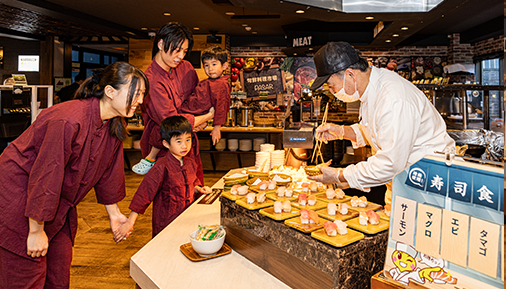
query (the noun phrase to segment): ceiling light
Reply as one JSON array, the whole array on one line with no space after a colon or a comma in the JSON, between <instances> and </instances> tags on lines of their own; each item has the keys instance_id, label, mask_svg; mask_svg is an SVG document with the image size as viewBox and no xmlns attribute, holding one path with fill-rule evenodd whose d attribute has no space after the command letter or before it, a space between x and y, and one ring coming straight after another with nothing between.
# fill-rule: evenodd
<instances>
[{"instance_id":1,"label":"ceiling light","mask_svg":"<svg viewBox=\"0 0 506 289\"><path fill-rule=\"evenodd\" d=\"M364 18L367 20L373 20L374 18L374 16L368 16Z\"/></svg>"},{"instance_id":2,"label":"ceiling light","mask_svg":"<svg viewBox=\"0 0 506 289\"><path fill-rule=\"evenodd\" d=\"M293 53L294 56L298 55L296 54L298 53Z\"/></svg>"},{"instance_id":3,"label":"ceiling light","mask_svg":"<svg viewBox=\"0 0 506 289\"><path fill-rule=\"evenodd\" d=\"M165 16L171 16L171 13L166 12L162 14Z\"/></svg>"},{"instance_id":4,"label":"ceiling light","mask_svg":"<svg viewBox=\"0 0 506 289\"><path fill-rule=\"evenodd\" d=\"M313 48L311 47L309 48L307 49L309 50L313 50Z\"/></svg>"},{"instance_id":5,"label":"ceiling light","mask_svg":"<svg viewBox=\"0 0 506 289\"><path fill-rule=\"evenodd\" d=\"M385 42L390 43L391 41L392 40L389 39L385 40Z\"/></svg>"},{"instance_id":6,"label":"ceiling light","mask_svg":"<svg viewBox=\"0 0 506 289\"><path fill-rule=\"evenodd\" d=\"M136 34L132 32L128 31L126 31L127 34L134 35L135 37Z\"/></svg>"},{"instance_id":7,"label":"ceiling light","mask_svg":"<svg viewBox=\"0 0 506 289\"><path fill-rule=\"evenodd\" d=\"M244 27L248 26L249 25L245 23L241 25L243 26Z\"/></svg>"},{"instance_id":8,"label":"ceiling light","mask_svg":"<svg viewBox=\"0 0 506 289\"><path fill-rule=\"evenodd\" d=\"M401 30L408 30L410 28L406 27L402 27Z\"/></svg>"},{"instance_id":9,"label":"ceiling light","mask_svg":"<svg viewBox=\"0 0 506 289\"><path fill-rule=\"evenodd\" d=\"M224 14L231 16L235 15L235 13L233 12L227 12Z\"/></svg>"},{"instance_id":10,"label":"ceiling light","mask_svg":"<svg viewBox=\"0 0 506 289\"><path fill-rule=\"evenodd\" d=\"M143 27L142 26L141 30L147 30L147 28Z\"/></svg>"},{"instance_id":11,"label":"ceiling light","mask_svg":"<svg viewBox=\"0 0 506 289\"><path fill-rule=\"evenodd\" d=\"M391 36L395 37L399 37L399 34L394 34Z\"/></svg>"},{"instance_id":12,"label":"ceiling light","mask_svg":"<svg viewBox=\"0 0 506 289\"><path fill-rule=\"evenodd\" d=\"M247 31L251 31L252 28L248 26L246 26L245 29Z\"/></svg>"},{"instance_id":13,"label":"ceiling light","mask_svg":"<svg viewBox=\"0 0 506 289\"><path fill-rule=\"evenodd\" d=\"M192 28L195 30L199 30L201 28L197 27Z\"/></svg>"},{"instance_id":14,"label":"ceiling light","mask_svg":"<svg viewBox=\"0 0 506 289\"><path fill-rule=\"evenodd\" d=\"M443 15L440 17L444 17L444 13Z\"/></svg>"},{"instance_id":15,"label":"ceiling light","mask_svg":"<svg viewBox=\"0 0 506 289\"><path fill-rule=\"evenodd\" d=\"M298 14L302 14L306 12L303 10L297 10L296 13Z\"/></svg>"},{"instance_id":16,"label":"ceiling light","mask_svg":"<svg viewBox=\"0 0 506 289\"><path fill-rule=\"evenodd\" d=\"M257 34L257 32L255 31L253 31L252 34Z\"/></svg>"}]
</instances>

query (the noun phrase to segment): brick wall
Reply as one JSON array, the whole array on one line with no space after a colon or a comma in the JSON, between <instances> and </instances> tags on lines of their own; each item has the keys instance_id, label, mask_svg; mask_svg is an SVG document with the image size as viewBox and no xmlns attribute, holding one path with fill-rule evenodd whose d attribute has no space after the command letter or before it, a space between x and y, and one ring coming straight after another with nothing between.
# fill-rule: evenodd
<instances>
[{"instance_id":1,"label":"brick wall","mask_svg":"<svg viewBox=\"0 0 506 289\"><path fill-rule=\"evenodd\" d=\"M282 50L286 47L231 47L231 55L233 56L250 57L283 57L287 55L282 52Z\"/></svg>"},{"instance_id":2,"label":"brick wall","mask_svg":"<svg viewBox=\"0 0 506 289\"><path fill-rule=\"evenodd\" d=\"M478 56L483 55L501 52L505 51L504 50L504 35L501 35L496 37L488 39L475 43L474 48L474 56Z\"/></svg>"}]
</instances>

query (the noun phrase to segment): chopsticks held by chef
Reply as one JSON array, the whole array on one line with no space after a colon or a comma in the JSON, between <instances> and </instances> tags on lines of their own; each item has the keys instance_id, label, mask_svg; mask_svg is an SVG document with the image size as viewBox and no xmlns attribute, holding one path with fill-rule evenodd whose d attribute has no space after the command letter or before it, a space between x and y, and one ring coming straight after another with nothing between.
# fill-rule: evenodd
<instances>
[{"instance_id":1,"label":"chopsticks held by chef","mask_svg":"<svg viewBox=\"0 0 506 289\"><path fill-rule=\"evenodd\" d=\"M361 53L346 42L329 42L314 55L317 77L310 89L316 90L326 83L335 97L344 102L360 101L360 122L349 126L327 123L317 128L314 136L324 142L346 139L351 141L354 149L369 145L373 155L365 161L350 165L345 168L319 167L323 174L308 178L328 184L332 183L343 189L352 187L369 193L371 187L386 184L385 203L391 204L391 183L393 176L422 158L435 152L455 148L455 141L447 134L444 120L422 91L395 72L383 68L369 67L367 60L361 57Z\"/></svg>"},{"instance_id":2,"label":"chopsticks held by chef","mask_svg":"<svg viewBox=\"0 0 506 289\"><path fill-rule=\"evenodd\" d=\"M116 62L101 70L94 71L77 90L74 99L42 110L32 125L8 146L0 156L0 240L0 267L4 278L0 278L0 288L69 288L72 248L78 225L76 205L94 188L98 203L104 204L109 217L112 232L127 220L116 204L126 196L122 140L127 136L124 118L133 116L137 106L143 102L144 94L148 89L148 81L144 73L132 65L125 62Z\"/></svg>"}]
</instances>

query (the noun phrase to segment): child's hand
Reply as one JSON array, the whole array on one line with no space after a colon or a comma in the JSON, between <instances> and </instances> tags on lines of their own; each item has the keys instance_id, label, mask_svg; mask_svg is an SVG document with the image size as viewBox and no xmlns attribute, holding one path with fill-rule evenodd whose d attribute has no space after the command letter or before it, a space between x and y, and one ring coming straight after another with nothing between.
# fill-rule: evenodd
<instances>
[{"instance_id":1,"label":"child's hand","mask_svg":"<svg viewBox=\"0 0 506 289\"><path fill-rule=\"evenodd\" d=\"M126 222L120 226L120 227L113 231L113 237L116 243L118 243L122 241L127 239L130 235L132 233L135 222L138 215L136 212L132 212Z\"/></svg>"},{"instance_id":2,"label":"child's hand","mask_svg":"<svg viewBox=\"0 0 506 289\"><path fill-rule=\"evenodd\" d=\"M212 137L213 145L216 145L221 138L220 126L215 126L211 132L210 134Z\"/></svg>"},{"instance_id":3,"label":"child's hand","mask_svg":"<svg viewBox=\"0 0 506 289\"><path fill-rule=\"evenodd\" d=\"M205 194L209 194L212 193L212 189L210 187L206 186L205 186L201 188L201 193Z\"/></svg>"}]
</instances>

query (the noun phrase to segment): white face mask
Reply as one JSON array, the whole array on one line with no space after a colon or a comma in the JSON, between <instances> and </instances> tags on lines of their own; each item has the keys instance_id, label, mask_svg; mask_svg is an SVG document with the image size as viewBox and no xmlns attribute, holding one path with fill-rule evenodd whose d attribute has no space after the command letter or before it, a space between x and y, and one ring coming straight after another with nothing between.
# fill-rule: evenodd
<instances>
[{"instance_id":1,"label":"white face mask","mask_svg":"<svg viewBox=\"0 0 506 289\"><path fill-rule=\"evenodd\" d=\"M360 96L358 91L357 88L357 84L355 80L355 91L352 95L348 95L345 91L345 83L346 75L344 75L343 84L343 88L336 93L334 93L334 95L335 97L344 102L353 102L359 100Z\"/></svg>"}]
</instances>

